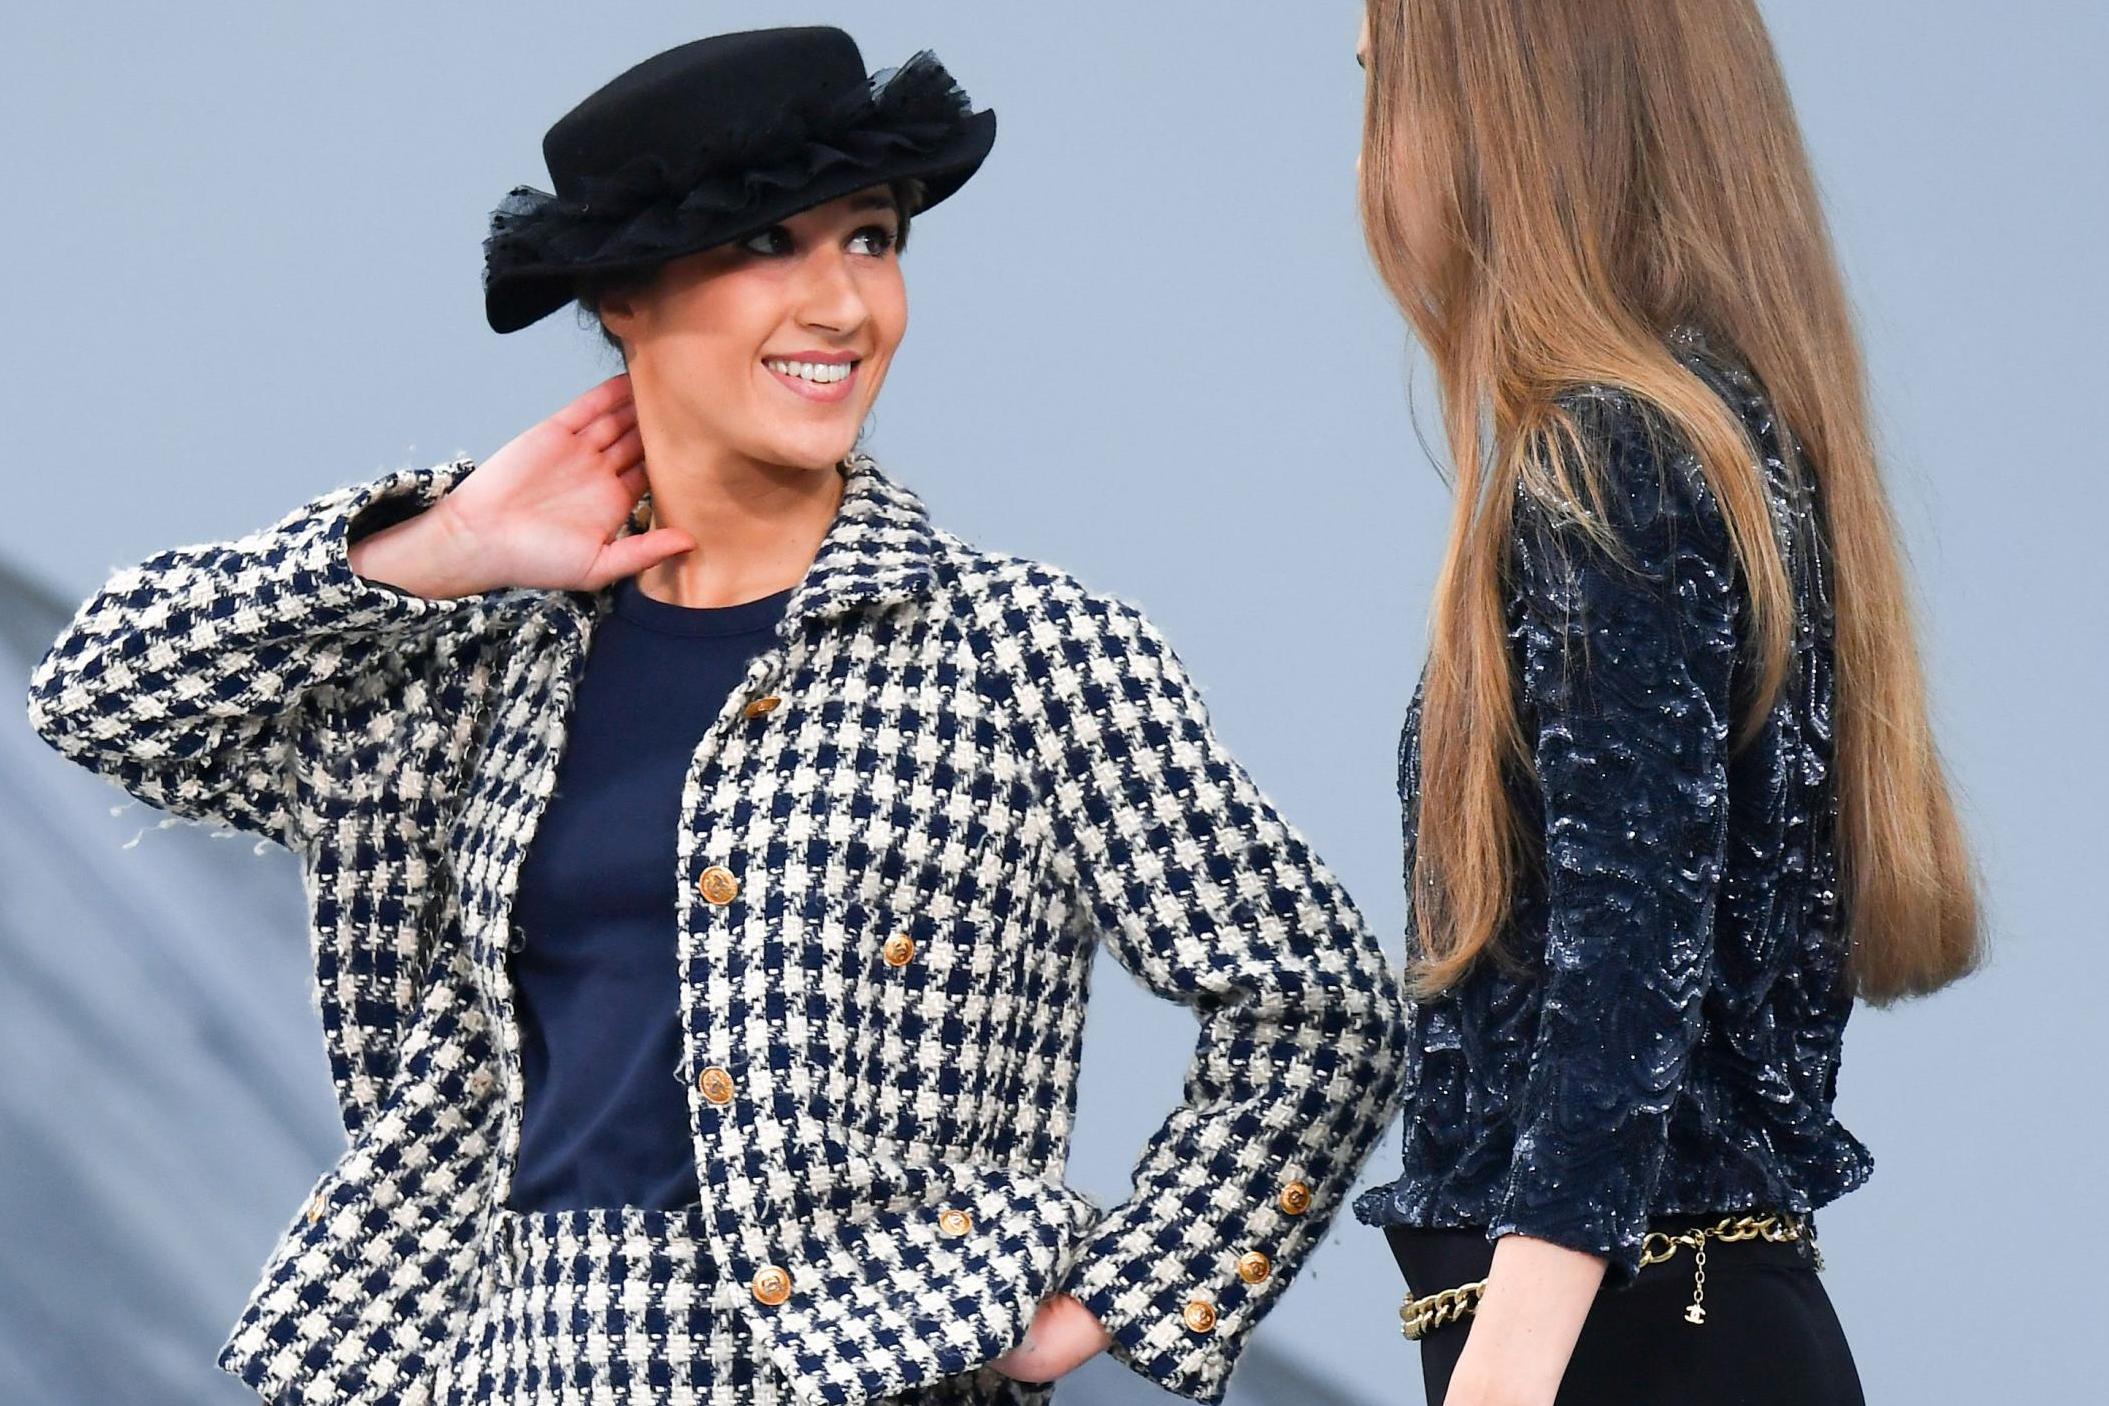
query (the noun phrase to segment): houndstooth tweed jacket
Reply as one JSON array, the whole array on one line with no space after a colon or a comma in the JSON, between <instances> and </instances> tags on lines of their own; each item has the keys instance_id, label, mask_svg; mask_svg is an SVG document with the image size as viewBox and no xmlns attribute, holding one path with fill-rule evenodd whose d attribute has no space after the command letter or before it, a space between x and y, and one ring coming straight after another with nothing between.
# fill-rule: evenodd
<instances>
[{"instance_id":1,"label":"houndstooth tweed jacket","mask_svg":"<svg viewBox=\"0 0 2109 1406\"><path fill-rule=\"evenodd\" d=\"M800 1402L857 1402L967 1371L1018 1344L1040 1298L1066 1289L1107 1325L1115 1356L1177 1394L1216 1403L1245 1344L1319 1240L1393 1109L1405 1048L1399 990L1384 955L1337 881L1214 738L1196 685L1142 614L1042 564L984 553L932 525L920 501L863 456L850 458L843 505L777 630L694 753L681 797L679 953L692 1132L715 1268L744 1285L751 1337ZM309 1405L419 1402L463 1317L518 1147L521 1067L506 966L514 881L557 767L574 680L612 594L510 589L450 601L421 598L351 572L348 541L436 501L475 467L465 458L330 491L249 537L167 551L109 578L33 671L28 713L48 742L159 809L282 841L304 866L319 1009L349 1145L284 1233L219 1360L269 1401ZM1100 939L1151 990L1194 1011L1200 1032L1180 1103L1146 1145L1128 1199L1106 1210L1063 1182L1093 948Z\"/></svg>"}]
</instances>

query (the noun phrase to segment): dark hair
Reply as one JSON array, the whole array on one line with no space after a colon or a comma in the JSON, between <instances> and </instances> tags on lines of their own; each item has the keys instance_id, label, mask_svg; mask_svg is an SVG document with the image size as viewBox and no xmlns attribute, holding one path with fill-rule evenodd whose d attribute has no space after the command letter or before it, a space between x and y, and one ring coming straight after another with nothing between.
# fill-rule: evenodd
<instances>
[{"instance_id":1,"label":"dark hair","mask_svg":"<svg viewBox=\"0 0 2109 1406\"><path fill-rule=\"evenodd\" d=\"M643 268L580 276L576 283L575 293L581 324L595 327L605 343L620 355L627 356L621 339L607 327L599 312L603 301L610 296L640 292L656 282L664 263ZM920 207L925 191L922 180L910 178L889 183L899 220L895 251L906 251L912 214Z\"/></svg>"}]
</instances>

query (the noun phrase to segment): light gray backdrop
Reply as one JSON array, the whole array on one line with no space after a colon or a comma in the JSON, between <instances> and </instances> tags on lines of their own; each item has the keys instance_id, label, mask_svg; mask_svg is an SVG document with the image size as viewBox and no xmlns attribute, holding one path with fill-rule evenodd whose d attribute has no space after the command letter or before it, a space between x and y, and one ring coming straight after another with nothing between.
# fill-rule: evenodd
<instances>
[{"instance_id":1,"label":"light gray backdrop","mask_svg":"<svg viewBox=\"0 0 2109 1406\"><path fill-rule=\"evenodd\" d=\"M326 487L463 450L482 455L614 367L567 313L505 340L484 329L477 280L486 210L512 182L544 183L538 136L578 96L646 53L712 30L821 19L851 28L874 67L929 45L1002 120L994 158L965 194L918 225L908 258L915 324L881 406L872 446L950 525L991 546L1050 558L1147 606L1206 684L1220 729L1400 949L1394 733L1417 664L1446 503L1406 408L1414 357L1359 244L1352 185L1360 102L1354 2L1085 4L145 5L9 5L0 21L0 265L7 269L0 552L25 626L37 587L70 607L112 568L166 545L240 534ZM1840 1112L1877 1152L1875 1181L1823 1218L1829 1278L1875 1402L2071 1398L2099 1324L2103 795L2103 267L2106 10L2094 0L2027 0L1997 7L1918 0L1773 0L1768 6L1863 313L1898 505L1922 586L1936 709L1983 860L1999 949L1989 972L1935 1001L1854 1020ZM273 1237L332 1148L321 1050L300 1012L298 903L289 867L248 904L267 929L236 962L211 955L200 892L151 877L201 847L174 831L119 847L153 817L81 782L29 739L16 702L3 709L0 1007L0 1186L14 1269L0 1275L0 1396L11 1402L240 1401L208 1361ZM1267 1352L1244 1399L1417 1401L1412 1351L1397 1335L1398 1281L1378 1235L1346 1217L1257 1339ZM1093 1016L1075 1180L1109 1196L1177 1090L1193 1023L1108 969ZM292 1062L235 1098L150 1066L221 1060L235 1089L260 1021L225 1019L265 991ZM208 1179L234 1199L212 1234L147 1231ZM1078 1404L1132 1398L1117 1368L1079 1379ZM121 988L93 974L129 960L155 974ZM271 865L224 841L205 866ZM1395 1133L1364 1177L1391 1175Z\"/></svg>"}]
</instances>

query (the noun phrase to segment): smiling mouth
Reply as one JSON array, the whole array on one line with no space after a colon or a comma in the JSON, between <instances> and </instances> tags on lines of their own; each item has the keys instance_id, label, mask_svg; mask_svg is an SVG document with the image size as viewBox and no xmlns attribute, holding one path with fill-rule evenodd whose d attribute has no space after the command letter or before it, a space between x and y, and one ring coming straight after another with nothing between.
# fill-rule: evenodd
<instances>
[{"instance_id":1,"label":"smiling mouth","mask_svg":"<svg viewBox=\"0 0 2109 1406\"><path fill-rule=\"evenodd\" d=\"M765 359L764 366L781 375L793 377L816 386L828 386L847 380L862 362L856 361L841 363L821 363L776 359Z\"/></svg>"}]
</instances>

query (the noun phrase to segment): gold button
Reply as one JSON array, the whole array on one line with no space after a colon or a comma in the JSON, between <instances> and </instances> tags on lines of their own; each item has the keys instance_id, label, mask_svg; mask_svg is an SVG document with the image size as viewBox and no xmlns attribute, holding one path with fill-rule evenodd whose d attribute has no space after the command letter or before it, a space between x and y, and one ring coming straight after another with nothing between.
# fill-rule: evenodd
<instances>
[{"instance_id":1,"label":"gold button","mask_svg":"<svg viewBox=\"0 0 2109 1406\"><path fill-rule=\"evenodd\" d=\"M702 896L710 903L721 906L730 903L738 894L740 886L737 880L729 870L721 866L711 866L700 875L699 886Z\"/></svg>"},{"instance_id":2,"label":"gold button","mask_svg":"<svg viewBox=\"0 0 2109 1406\"><path fill-rule=\"evenodd\" d=\"M1195 1333L1206 1333L1211 1332L1217 1322L1217 1310L1213 1304L1203 1299L1195 1299L1188 1302L1182 1315L1185 1325Z\"/></svg>"},{"instance_id":3,"label":"gold button","mask_svg":"<svg viewBox=\"0 0 2109 1406\"><path fill-rule=\"evenodd\" d=\"M1288 1183L1280 1192L1279 1205L1283 1211L1292 1215L1300 1215L1308 1210L1312 1202L1312 1192L1307 1184L1299 1180Z\"/></svg>"},{"instance_id":4,"label":"gold button","mask_svg":"<svg viewBox=\"0 0 2109 1406\"><path fill-rule=\"evenodd\" d=\"M1268 1278L1271 1272L1271 1262L1268 1256L1261 1252L1252 1251L1240 1256L1237 1266L1240 1279L1249 1284L1257 1284Z\"/></svg>"},{"instance_id":5,"label":"gold button","mask_svg":"<svg viewBox=\"0 0 2109 1406\"><path fill-rule=\"evenodd\" d=\"M710 1066L701 1071L698 1082L703 1096L715 1105L729 1102L734 1094L734 1083L729 1071L719 1066Z\"/></svg>"},{"instance_id":6,"label":"gold button","mask_svg":"<svg viewBox=\"0 0 2109 1406\"><path fill-rule=\"evenodd\" d=\"M752 700L745 706L744 713L748 719L758 719L766 716L774 711L781 705L782 700L779 696L771 695Z\"/></svg>"},{"instance_id":7,"label":"gold button","mask_svg":"<svg viewBox=\"0 0 2109 1406\"><path fill-rule=\"evenodd\" d=\"M948 1208L941 1212L939 1218L939 1229L945 1235L955 1237L967 1234L972 1229L972 1217L967 1211L956 1208Z\"/></svg>"},{"instance_id":8,"label":"gold button","mask_svg":"<svg viewBox=\"0 0 2109 1406\"><path fill-rule=\"evenodd\" d=\"M306 1217L310 1224L318 1223L325 1218L327 1210L327 1202L325 1197L318 1192L311 1200L306 1209Z\"/></svg>"},{"instance_id":9,"label":"gold button","mask_svg":"<svg viewBox=\"0 0 2109 1406\"><path fill-rule=\"evenodd\" d=\"M754 1297L763 1304L776 1305L785 1302L790 1295L792 1286L789 1273L779 1266L767 1265L760 1269L754 1277L752 1287Z\"/></svg>"},{"instance_id":10,"label":"gold button","mask_svg":"<svg viewBox=\"0 0 2109 1406\"><path fill-rule=\"evenodd\" d=\"M883 947L884 960L890 965L898 967L907 964L915 955L916 945L912 937L906 933L897 933L887 939Z\"/></svg>"}]
</instances>

